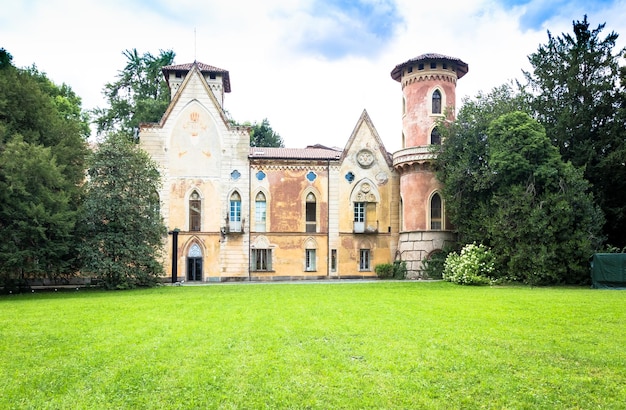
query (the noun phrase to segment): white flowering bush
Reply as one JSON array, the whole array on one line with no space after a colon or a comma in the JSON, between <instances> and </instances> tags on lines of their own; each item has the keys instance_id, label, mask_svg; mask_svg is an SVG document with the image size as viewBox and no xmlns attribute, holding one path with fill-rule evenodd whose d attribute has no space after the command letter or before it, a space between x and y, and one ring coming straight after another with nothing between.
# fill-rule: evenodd
<instances>
[{"instance_id":1,"label":"white flowering bush","mask_svg":"<svg viewBox=\"0 0 626 410\"><path fill-rule=\"evenodd\" d=\"M491 283L495 267L493 255L491 249L481 244L477 246L474 242L473 244L468 244L461 250L460 254L456 253L450 253L447 257L444 263L443 279L450 282L465 285L485 285Z\"/></svg>"}]
</instances>

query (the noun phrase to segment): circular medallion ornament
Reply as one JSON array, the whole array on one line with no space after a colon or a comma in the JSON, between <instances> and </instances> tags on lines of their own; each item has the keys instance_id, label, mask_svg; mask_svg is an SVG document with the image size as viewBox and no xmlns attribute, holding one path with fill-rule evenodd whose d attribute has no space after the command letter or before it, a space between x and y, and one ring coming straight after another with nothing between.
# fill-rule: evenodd
<instances>
[{"instance_id":1,"label":"circular medallion ornament","mask_svg":"<svg viewBox=\"0 0 626 410\"><path fill-rule=\"evenodd\" d=\"M373 153L369 150L367 149L363 149L357 153L357 161L361 167L366 168L370 167L374 161L374 157Z\"/></svg>"}]
</instances>

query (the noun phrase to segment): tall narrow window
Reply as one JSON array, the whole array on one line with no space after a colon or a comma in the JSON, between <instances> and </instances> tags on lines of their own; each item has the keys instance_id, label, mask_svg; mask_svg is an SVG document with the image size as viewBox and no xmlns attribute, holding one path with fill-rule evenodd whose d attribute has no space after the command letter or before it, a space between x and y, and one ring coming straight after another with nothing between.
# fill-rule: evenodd
<instances>
[{"instance_id":1,"label":"tall narrow window","mask_svg":"<svg viewBox=\"0 0 626 410\"><path fill-rule=\"evenodd\" d=\"M272 254L271 249L251 249L251 259L250 264L251 270L256 271L272 271Z\"/></svg>"},{"instance_id":2,"label":"tall narrow window","mask_svg":"<svg viewBox=\"0 0 626 410\"><path fill-rule=\"evenodd\" d=\"M441 136L437 127L435 127L431 132L431 144L434 145L441 145Z\"/></svg>"},{"instance_id":3,"label":"tall narrow window","mask_svg":"<svg viewBox=\"0 0 626 410\"><path fill-rule=\"evenodd\" d=\"M230 200L229 223L229 227L231 232L241 232L241 199L240 195L236 192L231 195Z\"/></svg>"},{"instance_id":4,"label":"tall narrow window","mask_svg":"<svg viewBox=\"0 0 626 410\"><path fill-rule=\"evenodd\" d=\"M438 89L433 92L432 99L432 114L441 114L441 102L442 98L441 93Z\"/></svg>"},{"instance_id":5,"label":"tall narrow window","mask_svg":"<svg viewBox=\"0 0 626 410\"><path fill-rule=\"evenodd\" d=\"M370 265L370 257L371 257L369 249L360 249L359 266L359 270L362 271L369 271L371 270Z\"/></svg>"},{"instance_id":6,"label":"tall narrow window","mask_svg":"<svg viewBox=\"0 0 626 410\"><path fill-rule=\"evenodd\" d=\"M197 191L194 190L190 195L189 204L189 231L201 231L201 203L200 196Z\"/></svg>"},{"instance_id":7,"label":"tall narrow window","mask_svg":"<svg viewBox=\"0 0 626 410\"><path fill-rule=\"evenodd\" d=\"M306 198L306 232L317 232L316 215L316 198L313 193L309 193Z\"/></svg>"},{"instance_id":8,"label":"tall narrow window","mask_svg":"<svg viewBox=\"0 0 626 410\"><path fill-rule=\"evenodd\" d=\"M363 233L365 230L365 202L354 202L354 233Z\"/></svg>"},{"instance_id":9,"label":"tall narrow window","mask_svg":"<svg viewBox=\"0 0 626 410\"><path fill-rule=\"evenodd\" d=\"M332 249L331 252L331 264L330 262L332 272L336 272L337 268L337 251L336 249Z\"/></svg>"},{"instance_id":10,"label":"tall narrow window","mask_svg":"<svg viewBox=\"0 0 626 410\"><path fill-rule=\"evenodd\" d=\"M306 249L305 254L305 270L308 271L315 271L316 269L316 250L314 249Z\"/></svg>"},{"instance_id":11,"label":"tall narrow window","mask_svg":"<svg viewBox=\"0 0 626 410\"><path fill-rule=\"evenodd\" d=\"M256 195L255 202L255 223L257 232L266 232L266 199L265 195L261 192Z\"/></svg>"},{"instance_id":12,"label":"tall narrow window","mask_svg":"<svg viewBox=\"0 0 626 410\"><path fill-rule=\"evenodd\" d=\"M430 205L431 221L431 230L442 230L442 202L441 197L437 192L432 196Z\"/></svg>"}]
</instances>

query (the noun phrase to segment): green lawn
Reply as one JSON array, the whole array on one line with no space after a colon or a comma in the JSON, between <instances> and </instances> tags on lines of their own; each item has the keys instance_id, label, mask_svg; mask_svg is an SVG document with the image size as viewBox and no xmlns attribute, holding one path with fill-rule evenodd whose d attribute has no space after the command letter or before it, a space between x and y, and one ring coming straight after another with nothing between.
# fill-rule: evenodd
<instances>
[{"instance_id":1,"label":"green lawn","mask_svg":"<svg viewBox=\"0 0 626 410\"><path fill-rule=\"evenodd\" d=\"M534 409L575 408L623 409L626 404L626 292L575 288L463 287L441 282L406 282L249 284L171 287L122 292L83 291L0 296L0 409L9 408L350 408L417 409L480 408Z\"/></svg>"}]
</instances>

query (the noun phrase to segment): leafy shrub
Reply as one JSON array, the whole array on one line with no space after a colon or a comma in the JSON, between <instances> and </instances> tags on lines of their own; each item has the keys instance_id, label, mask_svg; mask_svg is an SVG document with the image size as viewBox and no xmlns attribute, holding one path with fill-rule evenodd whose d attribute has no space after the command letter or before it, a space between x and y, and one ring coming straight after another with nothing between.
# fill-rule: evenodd
<instances>
[{"instance_id":1,"label":"leafy shrub","mask_svg":"<svg viewBox=\"0 0 626 410\"><path fill-rule=\"evenodd\" d=\"M454 248L450 246L445 246L442 250L432 253L429 258L423 261L423 270L429 279L442 279L443 277L444 265L448 255L453 252L454 252Z\"/></svg>"},{"instance_id":2,"label":"leafy shrub","mask_svg":"<svg viewBox=\"0 0 626 410\"><path fill-rule=\"evenodd\" d=\"M386 264L380 264L375 266L375 272L378 278L383 279L388 279L392 277L393 275L393 265L389 263L384 263Z\"/></svg>"},{"instance_id":3,"label":"leafy shrub","mask_svg":"<svg viewBox=\"0 0 626 410\"><path fill-rule=\"evenodd\" d=\"M494 272L494 259L491 251L486 245L466 244L460 253L449 253L444 264L443 279L450 282L465 285L485 285L490 283Z\"/></svg>"},{"instance_id":4,"label":"leafy shrub","mask_svg":"<svg viewBox=\"0 0 626 410\"><path fill-rule=\"evenodd\" d=\"M405 279L407 270L406 267L406 262L402 261L394 261L393 264L388 263L376 265L375 270L377 277L381 279Z\"/></svg>"},{"instance_id":5,"label":"leafy shrub","mask_svg":"<svg viewBox=\"0 0 626 410\"><path fill-rule=\"evenodd\" d=\"M405 279L406 277L407 270L405 261L394 261L393 266L393 278L396 279Z\"/></svg>"}]
</instances>

